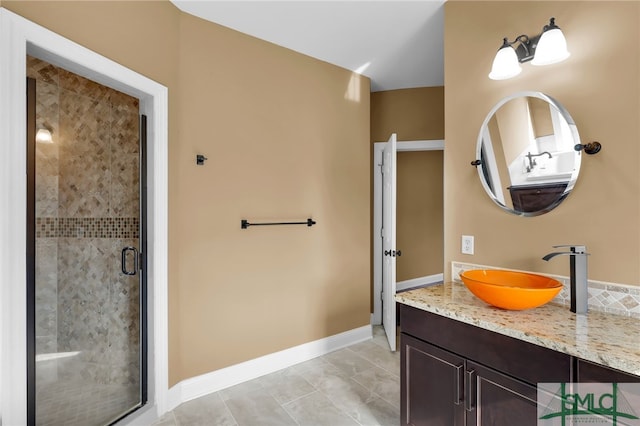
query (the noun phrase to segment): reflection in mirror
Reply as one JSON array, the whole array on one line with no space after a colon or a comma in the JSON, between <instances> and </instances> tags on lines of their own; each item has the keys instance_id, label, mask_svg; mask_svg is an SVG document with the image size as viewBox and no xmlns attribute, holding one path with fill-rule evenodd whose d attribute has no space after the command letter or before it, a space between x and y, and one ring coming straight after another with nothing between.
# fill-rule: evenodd
<instances>
[{"instance_id":1,"label":"reflection in mirror","mask_svg":"<svg viewBox=\"0 0 640 426\"><path fill-rule=\"evenodd\" d=\"M485 189L492 199L502 208L512 213L524 216L536 216L547 212L559 205L571 191L578 177L581 160L581 152L574 149L575 145L581 143L574 121L564 107L551 97L538 92L520 92L503 99L490 111L481 128L478 138L477 157L480 161L478 172Z\"/></svg>"}]
</instances>

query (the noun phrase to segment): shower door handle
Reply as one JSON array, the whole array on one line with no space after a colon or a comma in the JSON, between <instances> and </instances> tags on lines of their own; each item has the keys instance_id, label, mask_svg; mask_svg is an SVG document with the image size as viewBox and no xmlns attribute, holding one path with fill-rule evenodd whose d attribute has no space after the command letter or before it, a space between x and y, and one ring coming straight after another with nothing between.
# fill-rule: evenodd
<instances>
[{"instance_id":1,"label":"shower door handle","mask_svg":"<svg viewBox=\"0 0 640 426\"><path fill-rule=\"evenodd\" d=\"M122 273L126 275L136 275L138 269L139 255L138 250L134 247L126 247L122 249L121 265ZM129 271L127 268L127 254L130 250L133 253L134 267L133 271Z\"/></svg>"}]
</instances>

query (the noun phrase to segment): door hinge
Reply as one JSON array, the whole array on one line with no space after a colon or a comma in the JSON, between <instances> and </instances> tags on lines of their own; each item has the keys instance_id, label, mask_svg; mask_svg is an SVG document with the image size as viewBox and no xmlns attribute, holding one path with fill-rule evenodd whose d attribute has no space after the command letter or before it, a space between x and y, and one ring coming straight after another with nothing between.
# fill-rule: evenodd
<instances>
[{"instance_id":1,"label":"door hinge","mask_svg":"<svg viewBox=\"0 0 640 426\"><path fill-rule=\"evenodd\" d=\"M381 228L380 231L380 237L383 238L384 238L384 228Z\"/></svg>"},{"instance_id":2,"label":"door hinge","mask_svg":"<svg viewBox=\"0 0 640 426\"><path fill-rule=\"evenodd\" d=\"M384 301L384 292L379 293L381 294L381 300Z\"/></svg>"}]
</instances>

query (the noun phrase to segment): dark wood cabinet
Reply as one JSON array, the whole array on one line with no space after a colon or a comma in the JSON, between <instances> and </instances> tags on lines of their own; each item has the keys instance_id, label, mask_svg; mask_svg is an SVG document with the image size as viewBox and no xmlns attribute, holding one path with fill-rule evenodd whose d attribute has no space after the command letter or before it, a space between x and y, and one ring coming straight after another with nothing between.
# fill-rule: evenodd
<instances>
[{"instance_id":1,"label":"dark wood cabinet","mask_svg":"<svg viewBox=\"0 0 640 426\"><path fill-rule=\"evenodd\" d=\"M543 184L514 186L509 187L509 189L514 209L521 212L535 212L547 209L552 206L560 202L566 196L565 191L568 183Z\"/></svg>"},{"instance_id":2,"label":"dark wood cabinet","mask_svg":"<svg viewBox=\"0 0 640 426\"><path fill-rule=\"evenodd\" d=\"M465 425L464 384L464 358L402 333L401 338L401 364L402 378L401 399L403 403L402 416L401 420L403 425L448 426Z\"/></svg>"},{"instance_id":3,"label":"dark wood cabinet","mask_svg":"<svg viewBox=\"0 0 640 426\"><path fill-rule=\"evenodd\" d=\"M537 382L570 382L572 375L572 360L570 356L408 306L401 304L401 419L403 425L456 426L535 426L537 422Z\"/></svg>"},{"instance_id":4,"label":"dark wood cabinet","mask_svg":"<svg viewBox=\"0 0 640 426\"><path fill-rule=\"evenodd\" d=\"M448 426L495 426L508 425L535 426L537 420L536 387L521 381L405 334L401 334L402 378L401 400L403 405L401 421L403 425Z\"/></svg>"},{"instance_id":5,"label":"dark wood cabinet","mask_svg":"<svg viewBox=\"0 0 640 426\"><path fill-rule=\"evenodd\" d=\"M401 425L456 426L537 426L537 383L640 383L640 377L590 362L464 323L406 305L400 304L401 348Z\"/></svg>"},{"instance_id":6,"label":"dark wood cabinet","mask_svg":"<svg viewBox=\"0 0 640 426\"><path fill-rule=\"evenodd\" d=\"M537 383L640 383L640 376L630 374L455 320L406 305L400 304L401 378L401 425L456 426L534 426L538 424ZM561 406L560 396L554 390L544 394L547 407Z\"/></svg>"},{"instance_id":7,"label":"dark wood cabinet","mask_svg":"<svg viewBox=\"0 0 640 426\"><path fill-rule=\"evenodd\" d=\"M468 360L465 367L466 384L465 390L468 394L466 398L466 425L471 426L515 425L524 426L537 426L537 388L531 385Z\"/></svg>"},{"instance_id":8,"label":"dark wood cabinet","mask_svg":"<svg viewBox=\"0 0 640 426\"><path fill-rule=\"evenodd\" d=\"M584 360L578 359L577 362L577 382L588 383L640 383L640 376L636 376L607 367L589 362Z\"/></svg>"}]
</instances>

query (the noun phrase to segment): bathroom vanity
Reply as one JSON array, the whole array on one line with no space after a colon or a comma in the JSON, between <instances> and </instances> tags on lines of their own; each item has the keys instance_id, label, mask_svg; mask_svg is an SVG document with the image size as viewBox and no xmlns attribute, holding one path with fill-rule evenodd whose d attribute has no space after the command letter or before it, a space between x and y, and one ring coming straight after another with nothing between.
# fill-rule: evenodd
<instances>
[{"instance_id":1,"label":"bathroom vanity","mask_svg":"<svg viewBox=\"0 0 640 426\"><path fill-rule=\"evenodd\" d=\"M525 185L519 186L513 185L508 188L512 201L514 209L518 211L527 213L540 211L558 200L562 200L563 195L566 190L567 183L548 183L532 185Z\"/></svg>"},{"instance_id":2,"label":"bathroom vanity","mask_svg":"<svg viewBox=\"0 0 640 426\"><path fill-rule=\"evenodd\" d=\"M399 293L396 298L400 305L401 347L401 424L442 426L465 425L537 425L537 383L600 382L604 383L640 382L640 320L595 312L580 316L570 312L568 307L550 304L528 311L507 311L491 307L473 296L461 283L446 284Z\"/></svg>"}]
</instances>

